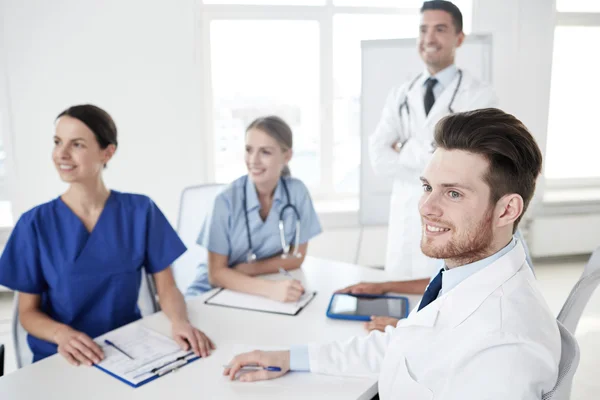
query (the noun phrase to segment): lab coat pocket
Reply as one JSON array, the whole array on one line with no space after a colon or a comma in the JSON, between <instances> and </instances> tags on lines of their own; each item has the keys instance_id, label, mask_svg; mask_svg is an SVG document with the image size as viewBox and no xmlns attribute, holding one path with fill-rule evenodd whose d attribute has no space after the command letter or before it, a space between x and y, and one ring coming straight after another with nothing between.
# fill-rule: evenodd
<instances>
[{"instance_id":1,"label":"lab coat pocket","mask_svg":"<svg viewBox=\"0 0 600 400\"><path fill-rule=\"evenodd\" d=\"M424 384L418 382L415 378L406 359L403 355L398 354L393 365L386 366L382 371L379 387L380 389L380 397L383 399L400 399L423 400L433 400L433 392L427 388Z\"/></svg>"}]
</instances>

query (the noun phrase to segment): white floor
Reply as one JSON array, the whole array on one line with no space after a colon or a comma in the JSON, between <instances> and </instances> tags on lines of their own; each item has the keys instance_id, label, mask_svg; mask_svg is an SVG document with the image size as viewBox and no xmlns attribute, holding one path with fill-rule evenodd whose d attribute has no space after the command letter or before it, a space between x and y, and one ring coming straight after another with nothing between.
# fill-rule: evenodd
<instances>
[{"instance_id":1,"label":"white floor","mask_svg":"<svg viewBox=\"0 0 600 400\"><path fill-rule=\"evenodd\" d=\"M600 369L600 288L592 298L580 322L576 335L582 352L581 361L575 379L572 396L572 400L597 400L600 396L600 380L596 375ZM567 262L553 261L536 261L536 273L541 287L551 309L557 314L571 289L581 274L585 262L585 258L571 260ZM0 343L4 344L6 348L5 374L16 369L13 350L10 344L10 324L12 305L12 294L0 292Z\"/></svg>"}]
</instances>

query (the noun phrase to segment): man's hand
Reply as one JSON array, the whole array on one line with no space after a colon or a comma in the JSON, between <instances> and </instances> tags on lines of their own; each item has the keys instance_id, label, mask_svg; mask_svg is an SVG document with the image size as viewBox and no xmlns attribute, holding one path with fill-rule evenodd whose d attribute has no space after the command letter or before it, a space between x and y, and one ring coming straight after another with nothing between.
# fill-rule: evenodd
<instances>
[{"instance_id":1,"label":"man's hand","mask_svg":"<svg viewBox=\"0 0 600 400\"><path fill-rule=\"evenodd\" d=\"M248 382L278 378L288 372L290 368L290 351L260 351L256 350L251 352L238 355L233 358L223 372L223 375L227 376L232 380L236 379L236 375L241 372L238 379L243 382ZM281 368L281 371L269 371L262 369L256 371L248 372L243 371L243 366L254 366L267 367L272 366Z\"/></svg>"},{"instance_id":2,"label":"man's hand","mask_svg":"<svg viewBox=\"0 0 600 400\"><path fill-rule=\"evenodd\" d=\"M365 323L365 329L370 332L376 330L383 332L385 332L385 327L390 326L396 327L399 320L391 317L377 316L371 316L371 321Z\"/></svg>"},{"instance_id":3,"label":"man's hand","mask_svg":"<svg viewBox=\"0 0 600 400\"><path fill-rule=\"evenodd\" d=\"M346 287L335 292L336 293L362 294L367 294L380 295L386 293L385 283L374 283L362 282L357 284Z\"/></svg>"}]
</instances>

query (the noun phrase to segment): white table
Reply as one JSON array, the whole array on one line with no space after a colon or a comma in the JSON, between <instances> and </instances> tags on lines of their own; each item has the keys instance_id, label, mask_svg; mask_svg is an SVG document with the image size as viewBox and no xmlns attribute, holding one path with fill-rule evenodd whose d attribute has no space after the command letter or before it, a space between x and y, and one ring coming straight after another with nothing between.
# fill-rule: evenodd
<instances>
[{"instance_id":1,"label":"white table","mask_svg":"<svg viewBox=\"0 0 600 400\"><path fill-rule=\"evenodd\" d=\"M318 291L316 297L295 317L204 305L204 299L210 294L191 300L188 305L191 321L210 336L218 347L210 357L200 360L136 389L130 387L93 367L72 367L58 355L53 356L0 378L0 399L22 400L39 399L76 400L87 399L137 399L152 400L201 398L206 399L233 399L237 398L262 400L269 399L370 399L377 393L377 383L375 379L336 377L307 373L290 373L276 380L252 383L231 382L222 376L222 365L227 364L236 352L257 348L287 348L291 345L312 342L325 342L347 338L353 335L366 335L362 323L328 319L325 314L331 294L336 289L361 281L383 281L391 279L385 271L308 257L301 270L291 272L305 283L305 288ZM158 313L136 322L168 335L170 331L170 325L163 313ZM418 297L412 297L410 307L414 306Z\"/></svg>"}]
</instances>

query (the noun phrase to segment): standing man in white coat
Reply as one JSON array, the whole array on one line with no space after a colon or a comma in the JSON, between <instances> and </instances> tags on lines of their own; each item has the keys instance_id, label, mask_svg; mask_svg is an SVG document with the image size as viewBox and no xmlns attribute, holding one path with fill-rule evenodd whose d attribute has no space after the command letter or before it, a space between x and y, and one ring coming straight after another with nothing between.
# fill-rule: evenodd
<instances>
[{"instance_id":1,"label":"standing man in white coat","mask_svg":"<svg viewBox=\"0 0 600 400\"><path fill-rule=\"evenodd\" d=\"M431 156L434 126L443 117L451 113L497 106L497 98L491 86L478 80L466 71L455 66L455 53L464 40L462 13L451 1L425 1L421 9L421 20L418 43L418 52L425 65L425 70L411 81L393 89L387 99L378 125L369 139L369 149L372 166L377 174L388 177L394 181L391 199L385 268L404 278L430 278L439 264L422 254L419 246L420 238L420 222L416 211L421 191L418 178Z\"/></svg>"},{"instance_id":2,"label":"standing man in white coat","mask_svg":"<svg viewBox=\"0 0 600 400\"><path fill-rule=\"evenodd\" d=\"M519 120L497 109L483 109L449 116L440 121L435 132L436 151L420 178L422 188L419 209L422 226L421 250L429 257L443 259L445 264L429 285L418 308L394 327L388 327L385 332L375 331L365 337L355 337L347 341L294 347L289 351L262 352L257 351L236 356L223 373L234 379L243 365L279 366L282 372L260 371L241 374L239 380L246 381L276 378L291 370L307 370L324 374L350 376L379 376L378 388L381 399L440 400L478 399L499 400L513 399L538 400L556 385L561 351L561 341L557 323L538 288L521 242L512 236L533 195L542 164L542 155L533 137Z\"/></svg>"}]
</instances>

